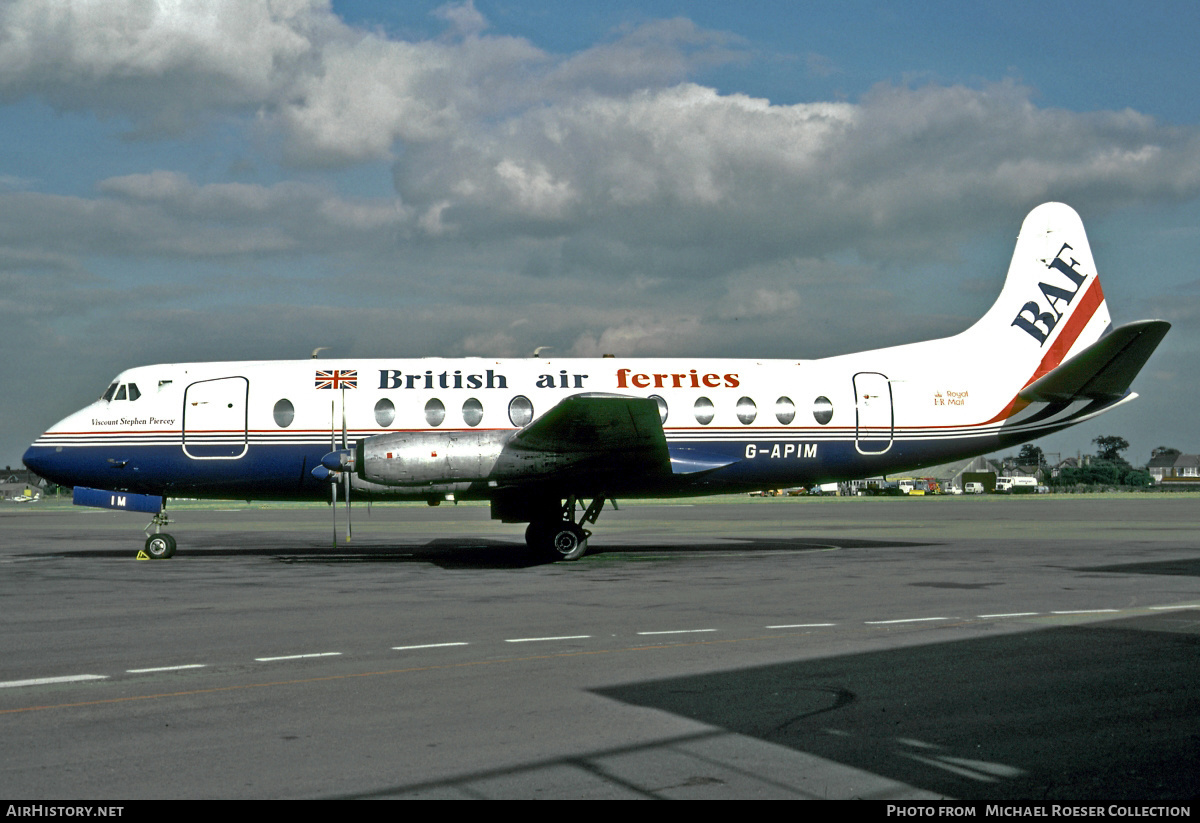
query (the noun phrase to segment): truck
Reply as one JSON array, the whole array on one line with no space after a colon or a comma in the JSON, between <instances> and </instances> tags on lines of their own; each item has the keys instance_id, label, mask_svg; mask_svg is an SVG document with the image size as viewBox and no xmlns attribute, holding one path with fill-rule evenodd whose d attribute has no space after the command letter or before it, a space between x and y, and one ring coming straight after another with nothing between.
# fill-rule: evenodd
<instances>
[{"instance_id":1,"label":"truck","mask_svg":"<svg viewBox=\"0 0 1200 823\"><path fill-rule=\"evenodd\" d=\"M996 481L996 493L1035 493L1037 489L1037 480L1033 477L999 477Z\"/></svg>"}]
</instances>

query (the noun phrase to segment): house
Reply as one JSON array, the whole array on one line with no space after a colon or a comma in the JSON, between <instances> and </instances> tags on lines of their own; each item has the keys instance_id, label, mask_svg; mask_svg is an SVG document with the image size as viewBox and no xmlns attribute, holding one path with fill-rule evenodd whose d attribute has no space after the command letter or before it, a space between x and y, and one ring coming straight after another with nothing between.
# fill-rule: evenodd
<instances>
[{"instance_id":1,"label":"house","mask_svg":"<svg viewBox=\"0 0 1200 823\"><path fill-rule=\"evenodd\" d=\"M7 467L0 476L0 500L34 500L40 498L44 490L45 481L26 469L15 470Z\"/></svg>"},{"instance_id":2,"label":"house","mask_svg":"<svg viewBox=\"0 0 1200 823\"><path fill-rule=\"evenodd\" d=\"M1192 488L1200 490L1200 455L1174 454L1166 454L1153 457L1147 465L1147 470L1153 479L1155 485L1165 488Z\"/></svg>"}]
</instances>

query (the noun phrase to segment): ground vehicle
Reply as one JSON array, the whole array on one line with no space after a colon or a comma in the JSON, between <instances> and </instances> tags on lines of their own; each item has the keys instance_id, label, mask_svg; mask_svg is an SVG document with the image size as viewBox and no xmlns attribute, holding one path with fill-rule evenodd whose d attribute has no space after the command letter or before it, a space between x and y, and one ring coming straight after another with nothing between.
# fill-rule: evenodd
<instances>
[{"instance_id":1,"label":"ground vehicle","mask_svg":"<svg viewBox=\"0 0 1200 823\"><path fill-rule=\"evenodd\" d=\"M1035 493L1038 484L1036 478L1030 477L999 477L996 482L996 492L1001 493Z\"/></svg>"}]
</instances>

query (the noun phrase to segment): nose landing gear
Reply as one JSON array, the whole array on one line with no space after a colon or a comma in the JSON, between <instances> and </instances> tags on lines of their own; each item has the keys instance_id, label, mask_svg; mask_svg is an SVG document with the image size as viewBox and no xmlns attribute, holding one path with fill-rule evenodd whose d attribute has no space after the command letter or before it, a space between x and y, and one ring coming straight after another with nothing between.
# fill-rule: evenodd
<instances>
[{"instance_id":1,"label":"nose landing gear","mask_svg":"<svg viewBox=\"0 0 1200 823\"><path fill-rule=\"evenodd\" d=\"M164 509L156 514L146 528L147 537L143 550L138 553L137 559L169 559L175 554L177 546L176 539L171 535L161 531L162 527L169 524L169 519ZM155 530L155 534L150 534L151 527Z\"/></svg>"}]
</instances>

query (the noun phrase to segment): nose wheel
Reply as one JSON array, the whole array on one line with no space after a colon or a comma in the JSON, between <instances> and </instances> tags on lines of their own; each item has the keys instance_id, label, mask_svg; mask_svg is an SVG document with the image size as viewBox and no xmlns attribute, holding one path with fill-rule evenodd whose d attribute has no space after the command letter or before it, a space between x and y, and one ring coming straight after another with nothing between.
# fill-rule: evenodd
<instances>
[{"instance_id":1,"label":"nose wheel","mask_svg":"<svg viewBox=\"0 0 1200 823\"><path fill-rule=\"evenodd\" d=\"M175 538L169 534L165 533L158 533L148 537L145 542L144 551L151 559L166 559L172 557L175 553L177 546Z\"/></svg>"},{"instance_id":2,"label":"nose wheel","mask_svg":"<svg viewBox=\"0 0 1200 823\"><path fill-rule=\"evenodd\" d=\"M161 531L162 527L168 525L170 521L164 509L155 514L153 519L146 527L147 536L143 551L139 552L138 559L168 559L175 555L177 546L176 539L171 535ZM150 534L150 528L155 529L155 533Z\"/></svg>"}]
</instances>

